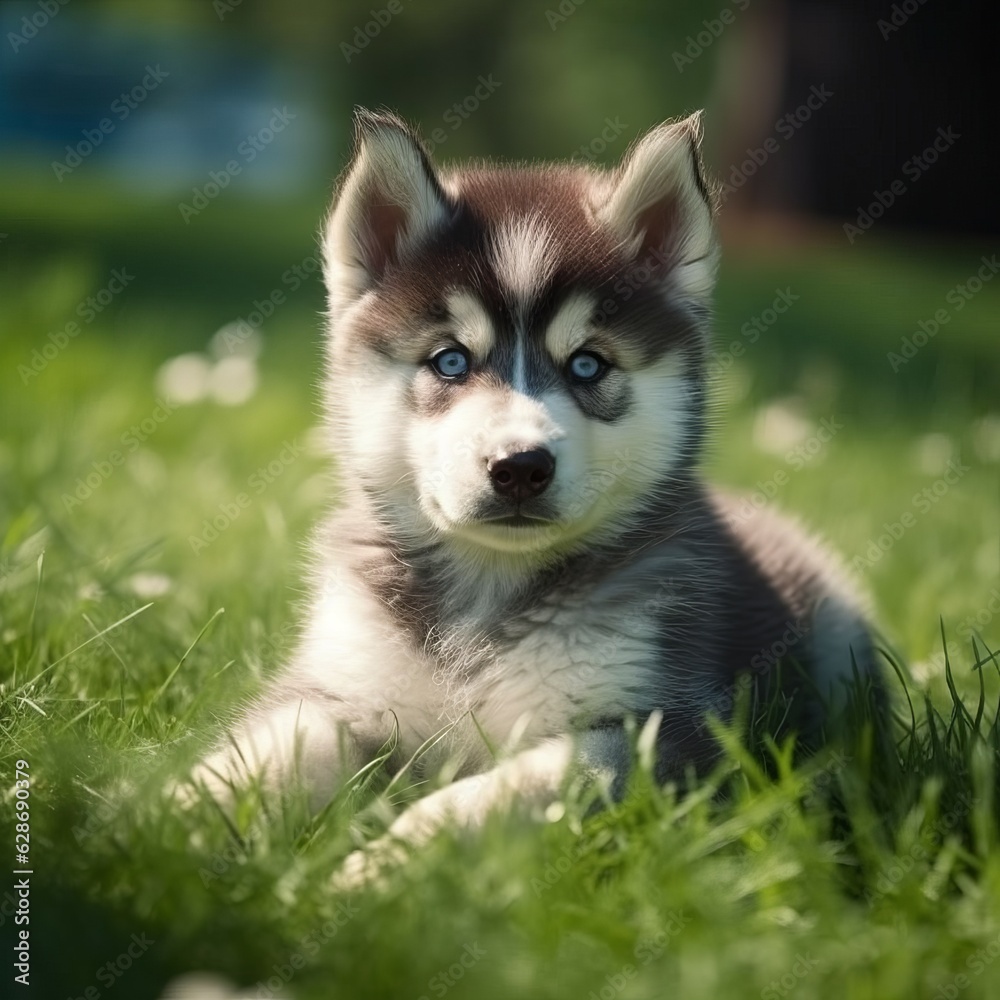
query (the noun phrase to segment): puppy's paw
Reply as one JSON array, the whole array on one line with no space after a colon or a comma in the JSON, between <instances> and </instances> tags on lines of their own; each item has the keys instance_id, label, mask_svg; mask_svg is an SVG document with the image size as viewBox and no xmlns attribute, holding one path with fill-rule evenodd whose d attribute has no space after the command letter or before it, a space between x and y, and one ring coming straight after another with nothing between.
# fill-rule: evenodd
<instances>
[{"instance_id":1,"label":"puppy's paw","mask_svg":"<svg viewBox=\"0 0 1000 1000\"><path fill-rule=\"evenodd\" d=\"M227 811L232 811L240 789L254 784L254 776L242 761L227 751L213 753L199 761L188 774L169 783L169 791L179 806L188 809L201 802L210 801Z\"/></svg>"},{"instance_id":2,"label":"puppy's paw","mask_svg":"<svg viewBox=\"0 0 1000 1000\"><path fill-rule=\"evenodd\" d=\"M369 888L384 889L387 884L388 876L392 869L399 867L410 857L405 845L388 834L372 842L365 847L349 854L331 879L331 885L335 892L356 892Z\"/></svg>"},{"instance_id":3,"label":"puppy's paw","mask_svg":"<svg viewBox=\"0 0 1000 1000\"><path fill-rule=\"evenodd\" d=\"M401 813L392 824L387 833L349 855L333 877L332 884L336 891L355 891L368 887L385 888L389 871L406 863L412 851L427 843L432 837L447 826L465 828L481 824L489 800L483 793L488 779L484 776L474 776L445 787L414 803Z\"/></svg>"}]
</instances>

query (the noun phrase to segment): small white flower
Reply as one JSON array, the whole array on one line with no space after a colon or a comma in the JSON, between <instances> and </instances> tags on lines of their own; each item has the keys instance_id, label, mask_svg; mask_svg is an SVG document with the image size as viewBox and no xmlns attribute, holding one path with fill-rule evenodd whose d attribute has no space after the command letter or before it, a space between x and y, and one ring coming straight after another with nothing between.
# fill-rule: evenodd
<instances>
[{"instance_id":1,"label":"small white flower","mask_svg":"<svg viewBox=\"0 0 1000 1000\"><path fill-rule=\"evenodd\" d=\"M222 359L234 356L239 356L255 359L260 355L263 345L263 339L258 331L244 322L234 322L221 327L212 337L209 344L209 348L213 356L218 359Z\"/></svg>"},{"instance_id":2,"label":"small white flower","mask_svg":"<svg viewBox=\"0 0 1000 1000\"><path fill-rule=\"evenodd\" d=\"M954 447L952 439L943 433L932 433L924 436L917 441L915 448L915 462L920 472L929 476L937 476L946 471L949 461L953 458Z\"/></svg>"},{"instance_id":3,"label":"small white flower","mask_svg":"<svg viewBox=\"0 0 1000 1000\"><path fill-rule=\"evenodd\" d=\"M171 589L173 582L169 577L162 573L143 571L131 576L129 583L134 593L141 598L152 598L164 595Z\"/></svg>"},{"instance_id":4,"label":"small white flower","mask_svg":"<svg viewBox=\"0 0 1000 1000\"><path fill-rule=\"evenodd\" d=\"M996 463L1000 461L1000 414L990 414L974 422L972 430L974 450L978 458L984 462Z\"/></svg>"},{"instance_id":5,"label":"small white flower","mask_svg":"<svg viewBox=\"0 0 1000 1000\"><path fill-rule=\"evenodd\" d=\"M783 455L791 448L805 440L813 432L813 426L809 420L803 417L799 411L795 400L776 401L758 410L754 423L753 434L754 445L758 450L772 454Z\"/></svg>"},{"instance_id":6,"label":"small white flower","mask_svg":"<svg viewBox=\"0 0 1000 1000\"><path fill-rule=\"evenodd\" d=\"M157 391L162 395L181 405L188 405L203 400L207 394L211 367L208 357L197 353L190 353L177 356L163 363L156 374L155 381Z\"/></svg>"},{"instance_id":7,"label":"small white flower","mask_svg":"<svg viewBox=\"0 0 1000 1000\"><path fill-rule=\"evenodd\" d=\"M258 386L257 368L253 358L235 355L218 361L210 372L208 391L214 400L221 405L234 406L243 404L253 396Z\"/></svg>"}]
</instances>

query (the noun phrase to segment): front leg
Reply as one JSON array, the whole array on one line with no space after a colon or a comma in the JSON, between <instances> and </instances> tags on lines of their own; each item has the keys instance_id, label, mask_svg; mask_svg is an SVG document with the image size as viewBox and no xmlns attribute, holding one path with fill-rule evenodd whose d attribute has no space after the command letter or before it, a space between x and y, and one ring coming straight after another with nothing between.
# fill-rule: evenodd
<instances>
[{"instance_id":1,"label":"front leg","mask_svg":"<svg viewBox=\"0 0 1000 1000\"><path fill-rule=\"evenodd\" d=\"M269 797L279 797L291 787L303 787L307 792L311 808L316 812L332 797L340 781L363 764L364 752L380 745L375 736L365 742L361 736L361 727L343 703L323 691L279 679L268 693L225 734L215 750L197 765L189 779L190 784L205 791L222 806L231 805L238 789L253 786Z\"/></svg>"},{"instance_id":2,"label":"front leg","mask_svg":"<svg viewBox=\"0 0 1000 1000\"><path fill-rule=\"evenodd\" d=\"M404 811L385 834L363 849L352 853L334 878L335 886L341 889L355 888L375 878L388 866L405 860L407 850L422 844L449 824L470 831L482 827L489 815L498 812L536 812L557 800L569 777L576 776L614 799L621 794L631 762L631 749L624 729L620 724L587 730L575 737L568 735L548 740L511 758L488 771L461 779L419 800Z\"/></svg>"}]
</instances>

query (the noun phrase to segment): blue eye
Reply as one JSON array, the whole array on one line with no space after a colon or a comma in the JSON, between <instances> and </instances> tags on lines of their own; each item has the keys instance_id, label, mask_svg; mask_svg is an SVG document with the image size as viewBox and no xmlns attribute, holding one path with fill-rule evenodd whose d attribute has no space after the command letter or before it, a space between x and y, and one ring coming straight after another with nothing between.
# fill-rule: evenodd
<instances>
[{"instance_id":1,"label":"blue eye","mask_svg":"<svg viewBox=\"0 0 1000 1000\"><path fill-rule=\"evenodd\" d=\"M608 367L604 359L592 352L580 351L571 356L568 363L568 371L575 380L583 382L593 382L603 374Z\"/></svg>"},{"instance_id":2,"label":"blue eye","mask_svg":"<svg viewBox=\"0 0 1000 1000\"><path fill-rule=\"evenodd\" d=\"M469 361L465 352L459 349L445 349L430 359L430 363L434 370L442 377L448 379L455 379L467 374L469 367Z\"/></svg>"}]
</instances>

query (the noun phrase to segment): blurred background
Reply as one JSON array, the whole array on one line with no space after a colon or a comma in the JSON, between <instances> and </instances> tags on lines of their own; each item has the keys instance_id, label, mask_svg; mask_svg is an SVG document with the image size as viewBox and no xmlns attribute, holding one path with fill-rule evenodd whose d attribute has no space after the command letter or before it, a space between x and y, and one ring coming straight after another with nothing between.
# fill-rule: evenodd
<instances>
[{"instance_id":1,"label":"blurred background","mask_svg":"<svg viewBox=\"0 0 1000 1000\"><path fill-rule=\"evenodd\" d=\"M109 899L129 913L133 879L145 879L136 912L156 914L170 878L157 879L160 840L88 838L108 820L103 788L187 738L277 664L293 637L304 544L331 491L317 426L322 296L315 237L335 179L348 160L353 106L390 107L420 125L436 160L572 158L611 166L647 127L705 107L705 158L721 189L723 256L717 299L713 439L705 462L713 479L747 494L749 510L770 502L795 513L836 547L872 600L887 641L903 650L919 683L942 687L946 654L965 664L959 683L974 685L972 637L1000 644L1000 213L996 177L995 7L986 3L904 0L843 4L820 0L484 0L143 0L0 2L0 681L24 681L24 663L47 673L45 695L0 704L0 723L16 720L62 783L47 828L73 831L76 843L51 851L104 887L38 899L59 938L66 990L78 996L111 933L94 908ZM230 910L213 909L191 873L176 882L178 928L190 917L193 936L165 972L145 963L131 995L153 996L170 971L217 963L251 980L270 963L229 932ZM95 635L138 613L107 648ZM253 501L230 515L242 491Z\"/></svg>"}]
</instances>

